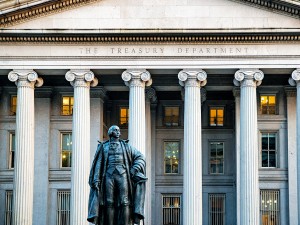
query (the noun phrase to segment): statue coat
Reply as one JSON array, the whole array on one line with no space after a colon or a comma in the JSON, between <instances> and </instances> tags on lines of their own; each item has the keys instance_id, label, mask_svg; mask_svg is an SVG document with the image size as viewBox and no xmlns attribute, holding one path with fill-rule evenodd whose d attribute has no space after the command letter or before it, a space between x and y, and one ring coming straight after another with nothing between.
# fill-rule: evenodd
<instances>
[{"instance_id":1,"label":"statue coat","mask_svg":"<svg viewBox=\"0 0 300 225\"><path fill-rule=\"evenodd\" d=\"M146 169L145 157L138 150L131 146L126 141L119 139L120 143L123 150L124 162L127 175L129 179L129 199L130 205L132 209L132 220L136 219L134 218L144 219L144 211L145 189L145 183L147 179L145 175L145 167ZM98 145L92 165L89 178L90 192L88 206L88 221L94 223L94 219L98 216L98 225L105 225L105 202L104 183L107 165L108 153L110 142L106 141ZM133 168L138 172L133 176L130 173L130 169ZM97 183L99 186L99 191L96 187Z\"/></svg>"}]
</instances>

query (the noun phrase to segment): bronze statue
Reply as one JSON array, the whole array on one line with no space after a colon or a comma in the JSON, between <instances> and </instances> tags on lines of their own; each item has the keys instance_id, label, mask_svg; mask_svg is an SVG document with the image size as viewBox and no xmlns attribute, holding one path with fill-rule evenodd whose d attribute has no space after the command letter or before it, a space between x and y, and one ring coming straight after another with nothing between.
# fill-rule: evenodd
<instances>
[{"instance_id":1,"label":"bronze statue","mask_svg":"<svg viewBox=\"0 0 300 225\"><path fill-rule=\"evenodd\" d=\"M127 225L140 224L140 220L144 220L145 183L147 179L145 175L145 170L146 166L143 154L133 147L128 144L128 142L119 138L121 134L118 126L114 125L109 128L108 132L109 140L99 144L97 148L90 172L89 180L90 190L88 209L88 221L97 225Z\"/></svg>"}]
</instances>

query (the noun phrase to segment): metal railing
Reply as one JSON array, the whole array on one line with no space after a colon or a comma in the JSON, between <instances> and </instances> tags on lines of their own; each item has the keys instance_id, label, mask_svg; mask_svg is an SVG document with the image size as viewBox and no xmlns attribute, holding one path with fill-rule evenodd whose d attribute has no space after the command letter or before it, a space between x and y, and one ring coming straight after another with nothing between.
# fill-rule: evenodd
<instances>
[{"instance_id":1,"label":"metal railing","mask_svg":"<svg viewBox=\"0 0 300 225\"><path fill-rule=\"evenodd\" d=\"M225 206L225 199L226 195L224 194L209 194L209 225L225 225L225 213L226 215Z\"/></svg>"},{"instance_id":2,"label":"metal railing","mask_svg":"<svg viewBox=\"0 0 300 225\"><path fill-rule=\"evenodd\" d=\"M279 197L280 193L279 190L261 190L260 193L260 207L261 221L261 225L280 225L280 210Z\"/></svg>"},{"instance_id":3,"label":"metal railing","mask_svg":"<svg viewBox=\"0 0 300 225\"><path fill-rule=\"evenodd\" d=\"M4 224L7 225L12 225L12 217L13 201L13 191L9 190L11 191L6 191L5 196L5 220Z\"/></svg>"},{"instance_id":4,"label":"metal railing","mask_svg":"<svg viewBox=\"0 0 300 225\"><path fill-rule=\"evenodd\" d=\"M177 194L178 195L174 195L166 194L167 195L163 195L162 199L163 219L163 225L180 225L181 223L181 195Z\"/></svg>"},{"instance_id":5,"label":"metal railing","mask_svg":"<svg viewBox=\"0 0 300 225\"><path fill-rule=\"evenodd\" d=\"M69 190L65 190L63 191L58 191L57 194L57 225L70 225L70 192Z\"/></svg>"}]
</instances>

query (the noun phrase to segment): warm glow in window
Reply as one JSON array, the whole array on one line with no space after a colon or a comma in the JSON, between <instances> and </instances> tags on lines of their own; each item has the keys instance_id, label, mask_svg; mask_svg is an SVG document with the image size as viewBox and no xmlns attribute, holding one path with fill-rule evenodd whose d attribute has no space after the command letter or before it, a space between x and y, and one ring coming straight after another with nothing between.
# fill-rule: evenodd
<instances>
[{"instance_id":1,"label":"warm glow in window","mask_svg":"<svg viewBox=\"0 0 300 225\"><path fill-rule=\"evenodd\" d=\"M261 224L264 225L279 225L280 223L280 204L279 200L280 198L280 194L279 190L261 190L260 193L260 206Z\"/></svg>"},{"instance_id":2,"label":"warm glow in window","mask_svg":"<svg viewBox=\"0 0 300 225\"><path fill-rule=\"evenodd\" d=\"M164 110L164 125L167 126L179 126L179 107L177 106L173 106L175 107L165 107Z\"/></svg>"},{"instance_id":3,"label":"warm glow in window","mask_svg":"<svg viewBox=\"0 0 300 225\"><path fill-rule=\"evenodd\" d=\"M16 115L17 105L17 96L11 96L11 105L10 109L11 115Z\"/></svg>"},{"instance_id":4,"label":"warm glow in window","mask_svg":"<svg viewBox=\"0 0 300 225\"><path fill-rule=\"evenodd\" d=\"M72 115L73 113L74 97L70 96L63 96L62 99L62 115Z\"/></svg>"},{"instance_id":5,"label":"warm glow in window","mask_svg":"<svg viewBox=\"0 0 300 225\"><path fill-rule=\"evenodd\" d=\"M64 167L71 167L72 148L72 134L70 133L64 133L62 134L61 147L61 155L62 153L61 162L61 166Z\"/></svg>"},{"instance_id":6,"label":"warm glow in window","mask_svg":"<svg viewBox=\"0 0 300 225\"><path fill-rule=\"evenodd\" d=\"M120 126L124 126L126 127L128 126L129 118L129 108L127 107L121 107L120 110L120 120L119 122Z\"/></svg>"},{"instance_id":7,"label":"warm glow in window","mask_svg":"<svg viewBox=\"0 0 300 225\"><path fill-rule=\"evenodd\" d=\"M222 107L211 107L210 110L210 126L223 126L224 124L224 108Z\"/></svg>"},{"instance_id":8,"label":"warm glow in window","mask_svg":"<svg viewBox=\"0 0 300 225\"><path fill-rule=\"evenodd\" d=\"M261 108L261 113L264 114L274 114L272 115L276 114L276 96L274 95L262 95L260 96Z\"/></svg>"},{"instance_id":9,"label":"warm glow in window","mask_svg":"<svg viewBox=\"0 0 300 225\"><path fill-rule=\"evenodd\" d=\"M168 174L178 174L179 172L179 158L180 154L179 147L179 141L171 142L167 141L169 142L164 142L164 153L165 169L165 173Z\"/></svg>"},{"instance_id":10,"label":"warm glow in window","mask_svg":"<svg viewBox=\"0 0 300 225\"><path fill-rule=\"evenodd\" d=\"M163 195L162 201L163 217L163 225L180 225L181 223L181 211L180 213L181 205L181 196L179 195L173 195L165 194L167 195Z\"/></svg>"}]
</instances>

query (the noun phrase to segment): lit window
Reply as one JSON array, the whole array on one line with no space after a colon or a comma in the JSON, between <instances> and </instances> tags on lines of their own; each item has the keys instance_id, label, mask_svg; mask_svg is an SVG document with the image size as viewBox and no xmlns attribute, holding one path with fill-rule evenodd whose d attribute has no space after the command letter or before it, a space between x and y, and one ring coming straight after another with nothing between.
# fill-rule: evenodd
<instances>
[{"instance_id":1,"label":"lit window","mask_svg":"<svg viewBox=\"0 0 300 225\"><path fill-rule=\"evenodd\" d=\"M264 167L276 167L276 133L262 133L262 142L261 140L262 149L261 158L262 162L261 166Z\"/></svg>"},{"instance_id":2,"label":"lit window","mask_svg":"<svg viewBox=\"0 0 300 225\"><path fill-rule=\"evenodd\" d=\"M178 174L179 172L179 150L179 142L177 141L166 141L168 142L164 142L164 151L165 173L168 174Z\"/></svg>"},{"instance_id":3,"label":"lit window","mask_svg":"<svg viewBox=\"0 0 300 225\"><path fill-rule=\"evenodd\" d=\"M210 174L223 174L224 172L224 143L220 142L213 142L211 143L210 144Z\"/></svg>"},{"instance_id":4,"label":"lit window","mask_svg":"<svg viewBox=\"0 0 300 225\"><path fill-rule=\"evenodd\" d=\"M13 191L10 190L5 192L5 220L4 224L7 225L12 225L12 218L13 202Z\"/></svg>"},{"instance_id":5,"label":"lit window","mask_svg":"<svg viewBox=\"0 0 300 225\"><path fill-rule=\"evenodd\" d=\"M56 225L70 225L70 191L68 190L64 190L62 191L58 191L57 194L57 221Z\"/></svg>"},{"instance_id":6,"label":"lit window","mask_svg":"<svg viewBox=\"0 0 300 225\"><path fill-rule=\"evenodd\" d=\"M210 110L210 126L223 126L224 124L224 107L211 107Z\"/></svg>"},{"instance_id":7,"label":"lit window","mask_svg":"<svg viewBox=\"0 0 300 225\"><path fill-rule=\"evenodd\" d=\"M121 107L120 110L120 118L119 122L120 126L125 127L129 126L128 125L129 119L129 108L127 107Z\"/></svg>"},{"instance_id":8,"label":"lit window","mask_svg":"<svg viewBox=\"0 0 300 225\"><path fill-rule=\"evenodd\" d=\"M274 114L272 115L276 114L276 96L274 95L262 95L260 96L261 108L261 113L264 114Z\"/></svg>"},{"instance_id":9,"label":"lit window","mask_svg":"<svg viewBox=\"0 0 300 225\"><path fill-rule=\"evenodd\" d=\"M10 112L11 115L16 115L17 107L17 96L11 96L11 99Z\"/></svg>"},{"instance_id":10,"label":"lit window","mask_svg":"<svg viewBox=\"0 0 300 225\"><path fill-rule=\"evenodd\" d=\"M72 115L73 113L74 97L70 96L63 96L62 99L62 115Z\"/></svg>"},{"instance_id":11,"label":"lit window","mask_svg":"<svg viewBox=\"0 0 300 225\"><path fill-rule=\"evenodd\" d=\"M209 225L225 225L225 194L209 194Z\"/></svg>"},{"instance_id":12,"label":"lit window","mask_svg":"<svg viewBox=\"0 0 300 225\"><path fill-rule=\"evenodd\" d=\"M10 149L9 154L10 154L9 161L9 168L14 168L14 164L15 150L16 145L15 140L15 133L10 133L10 142L9 140L10 145Z\"/></svg>"},{"instance_id":13,"label":"lit window","mask_svg":"<svg viewBox=\"0 0 300 225\"><path fill-rule=\"evenodd\" d=\"M61 144L61 152L62 156L61 161L61 166L64 167L71 167L72 148L72 134L70 133L64 133L60 136L62 137Z\"/></svg>"},{"instance_id":14,"label":"lit window","mask_svg":"<svg viewBox=\"0 0 300 225\"><path fill-rule=\"evenodd\" d=\"M260 206L261 224L264 225L279 225L280 223L280 213L279 194L280 194L279 190L261 190L260 193Z\"/></svg>"},{"instance_id":15,"label":"lit window","mask_svg":"<svg viewBox=\"0 0 300 225\"><path fill-rule=\"evenodd\" d=\"M163 225L180 225L181 217L181 196L179 195L175 195L165 194L167 195L163 195L162 199L163 217Z\"/></svg>"},{"instance_id":16,"label":"lit window","mask_svg":"<svg viewBox=\"0 0 300 225\"><path fill-rule=\"evenodd\" d=\"M179 107L173 106L175 107L164 107L164 125L167 126L179 126Z\"/></svg>"}]
</instances>

